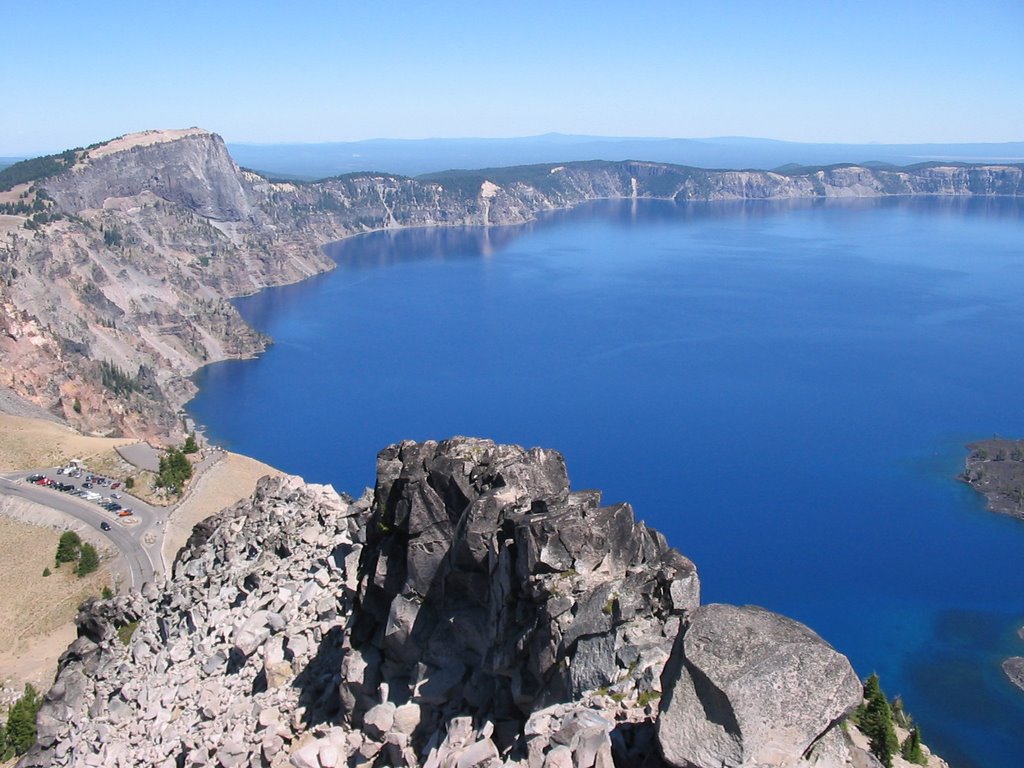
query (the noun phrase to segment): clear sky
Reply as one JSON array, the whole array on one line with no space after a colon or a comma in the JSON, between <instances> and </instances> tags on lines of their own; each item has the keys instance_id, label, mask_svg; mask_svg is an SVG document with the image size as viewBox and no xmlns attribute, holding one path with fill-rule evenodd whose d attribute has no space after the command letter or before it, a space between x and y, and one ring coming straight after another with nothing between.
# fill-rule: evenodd
<instances>
[{"instance_id":1,"label":"clear sky","mask_svg":"<svg viewBox=\"0 0 1024 768\"><path fill-rule=\"evenodd\" d=\"M96 3L27 0L0 4L4 70L0 116L0 156L54 151L148 128L202 126L236 142L321 141L375 138L506 137L555 132L599 135L695 137L738 135L813 142L1024 141L1024 0L828 0L565 1L270 2L105 0Z\"/></svg>"}]
</instances>

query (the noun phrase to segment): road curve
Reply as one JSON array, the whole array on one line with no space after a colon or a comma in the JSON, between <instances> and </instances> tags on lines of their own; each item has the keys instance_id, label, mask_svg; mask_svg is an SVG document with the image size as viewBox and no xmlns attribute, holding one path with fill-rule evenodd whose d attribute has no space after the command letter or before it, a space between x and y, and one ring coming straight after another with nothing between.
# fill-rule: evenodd
<instances>
[{"instance_id":1,"label":"road curve","mask_svg":"<svg viewBox=\"0 0 1024 768\"><path fill-rule=\"evenodd\" d=\"M139 589L145 582L154 580L157 570L152 554L154 547L158 553L162 531L156 530L158 542L147 549L143 538L155 525L159 513L136 499L130 499L139 522L129 527L120 524L115 516L98 506L79 497L66 495L55 490L29 483L24 479L31 472L19 472L0 476L0 493L22 499L45 506L81 521L109 540L127 564L128 588ZM103 531L99 525L104 521L110 523L110 530ZM48 477L54 477L54 473L43 471Z\"/></svg>"}]
</instances>

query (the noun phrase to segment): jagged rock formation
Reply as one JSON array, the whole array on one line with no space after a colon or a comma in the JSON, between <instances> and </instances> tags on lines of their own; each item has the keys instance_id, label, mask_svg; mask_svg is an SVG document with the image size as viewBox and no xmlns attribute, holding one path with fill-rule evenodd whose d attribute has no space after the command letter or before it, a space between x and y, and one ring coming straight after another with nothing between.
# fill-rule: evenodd
<instances>
[{"instance_id":1,"label":"jagged rock formation","mask_svg":"<svg viewBox=\"0 0 1024 768\"><path fill-rule=\"evenodd\" d=\"M695 566L634 517L628 505L601 506L597 491L570 492L562 457L556 453L458 437L443 443L401 443L379 454L376 490L357 501L294 478L264 479L252 498L200 524L179 555L166 588L85 604L78 618L79 638L68 650L39 716L39 741L20 766L290 766L313 768L336 766L586 768L671 765L686 766L848 766L869 764L838 726L861 698L849 664L806 628L760 609L699 605Z\"/></svg>"},{"instance_id":2,"label":"jagged rock formation","mask_svg":"<svg viewBox=\"0 0 1024 768\"><path fill-rule=\"evenodd\" d=\"M174 412L195 393L188 376L204 363L259 353L268 342L246 326L227 299L304 278L332 267L318 246L358 232L407 226L508 224L528 221L542 211L572 206L596 198L659 198L679 201L910 195L1020 195L1024 190L1022 166L924 166L900 170L839 166L789 174L755 171L714 171L644 162L588 162L440 174L414 179L384 174L357 174L310 184L274 183L234 165L220 137L199 129L132 134L76 153L73 167L56 176L0 194L0 202L36 203L46 210L37 214L0 216L0 385L86 431L161 436L180 431ZM101 360L123 372L122 387L104 381Z\"/></svg>"}]
</instances>

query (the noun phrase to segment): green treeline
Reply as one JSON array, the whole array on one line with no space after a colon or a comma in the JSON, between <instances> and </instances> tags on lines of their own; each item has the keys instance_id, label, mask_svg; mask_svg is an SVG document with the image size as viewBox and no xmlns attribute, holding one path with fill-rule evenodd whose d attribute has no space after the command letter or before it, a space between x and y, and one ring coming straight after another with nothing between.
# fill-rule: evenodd
<instances>
[{"instance_id":1,"label":"green treeline","mask_svg":"<svg viewBox=\"0 0 1024 768\"><path fill-rule=\"evenodd\" d=\"M21 755L28 751L36 740L36 717L42 703L42 698L31 684L26 684L23 695L19 699L9 710L5 726L0 724L0 761L6 761L17 755Z\"/></svg>"},{"instance_id":2,"label":"green treeline","mask_svg":"<svg viewBox=\"0 0 1024 768\"><path fill-rule=\"evenodd\" d=\"M102 384L117 395L126 396L134 392L142 392L142 385L138 375L130 376L113 363L104 360L99 363Z\"/></svg>"},{"instance_id":3,"label":"green treeline","mask_svg":"<svg viewBox=\"0 0 1024 768\"><path fill-rule=\"evenodd\" d=\"M77 150L70 149L58 154L48 155L21 161L0 170L0 191L7 191L17 185L50 177L58 174L75 163Z\"/></svg>"},{"instance_id":4,"label":"green treeline","mask_svg":"<svg viewBox=\"0 0 1024 768\"><path fill-rule=\"evenodd\" d=\"M83 577L97 570L100 564L99 554L93 545L82 541L79 535L73 531L66 531L60 537L55 555L55 562L58 567L63 563L76 563L74 570L79 577Z\"/></svg>"},{"instance_id":5,"label":"green treeline","mask_svg":"<svg viewBox=\"0 0 1024 768\"><path fill-rule=\"evenodd\" d=\"M904 712L902 702L898 696L891 704L881 689L878 674L872 674L864 683L864 701L854 714L854 720L861 731L869 740L870 750L886 768L892 768L894 755L899 754L907 761L924 766L926 761L921 744L920 729L912 723L911 718ZM896 724L909 729L909 734L901 746L895 730Z\"/></svg>"}]
</instances>

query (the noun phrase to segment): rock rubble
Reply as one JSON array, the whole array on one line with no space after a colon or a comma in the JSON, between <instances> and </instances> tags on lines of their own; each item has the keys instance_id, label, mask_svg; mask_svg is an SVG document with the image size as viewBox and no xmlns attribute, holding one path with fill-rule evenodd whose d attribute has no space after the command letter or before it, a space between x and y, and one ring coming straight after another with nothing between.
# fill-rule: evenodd
<instances>
[{"instance_id":1,"label":"rock rubble","mask_svg":"<svg viewBox=\"0 0 1024 768\"><path fill-rule=\"evenodd\" d=\"M635 517L628 504L602 506L598 491L571 492L563 458L555 452L458 437L447 442L401 443L380 452L376 488L357 500L293 477L262 480L252 498L197 525L165 586L82 606L78 637L61 659L58 677L39 715L39 741L20 766L212 766L458 768L511 765L527 768L609 768L619 766L849 766L864 758L838 726L860 700L860 686L848 662L807 628L762 609L699 604L699 581L694 565Z\"/></svg>"}]
</instances>

